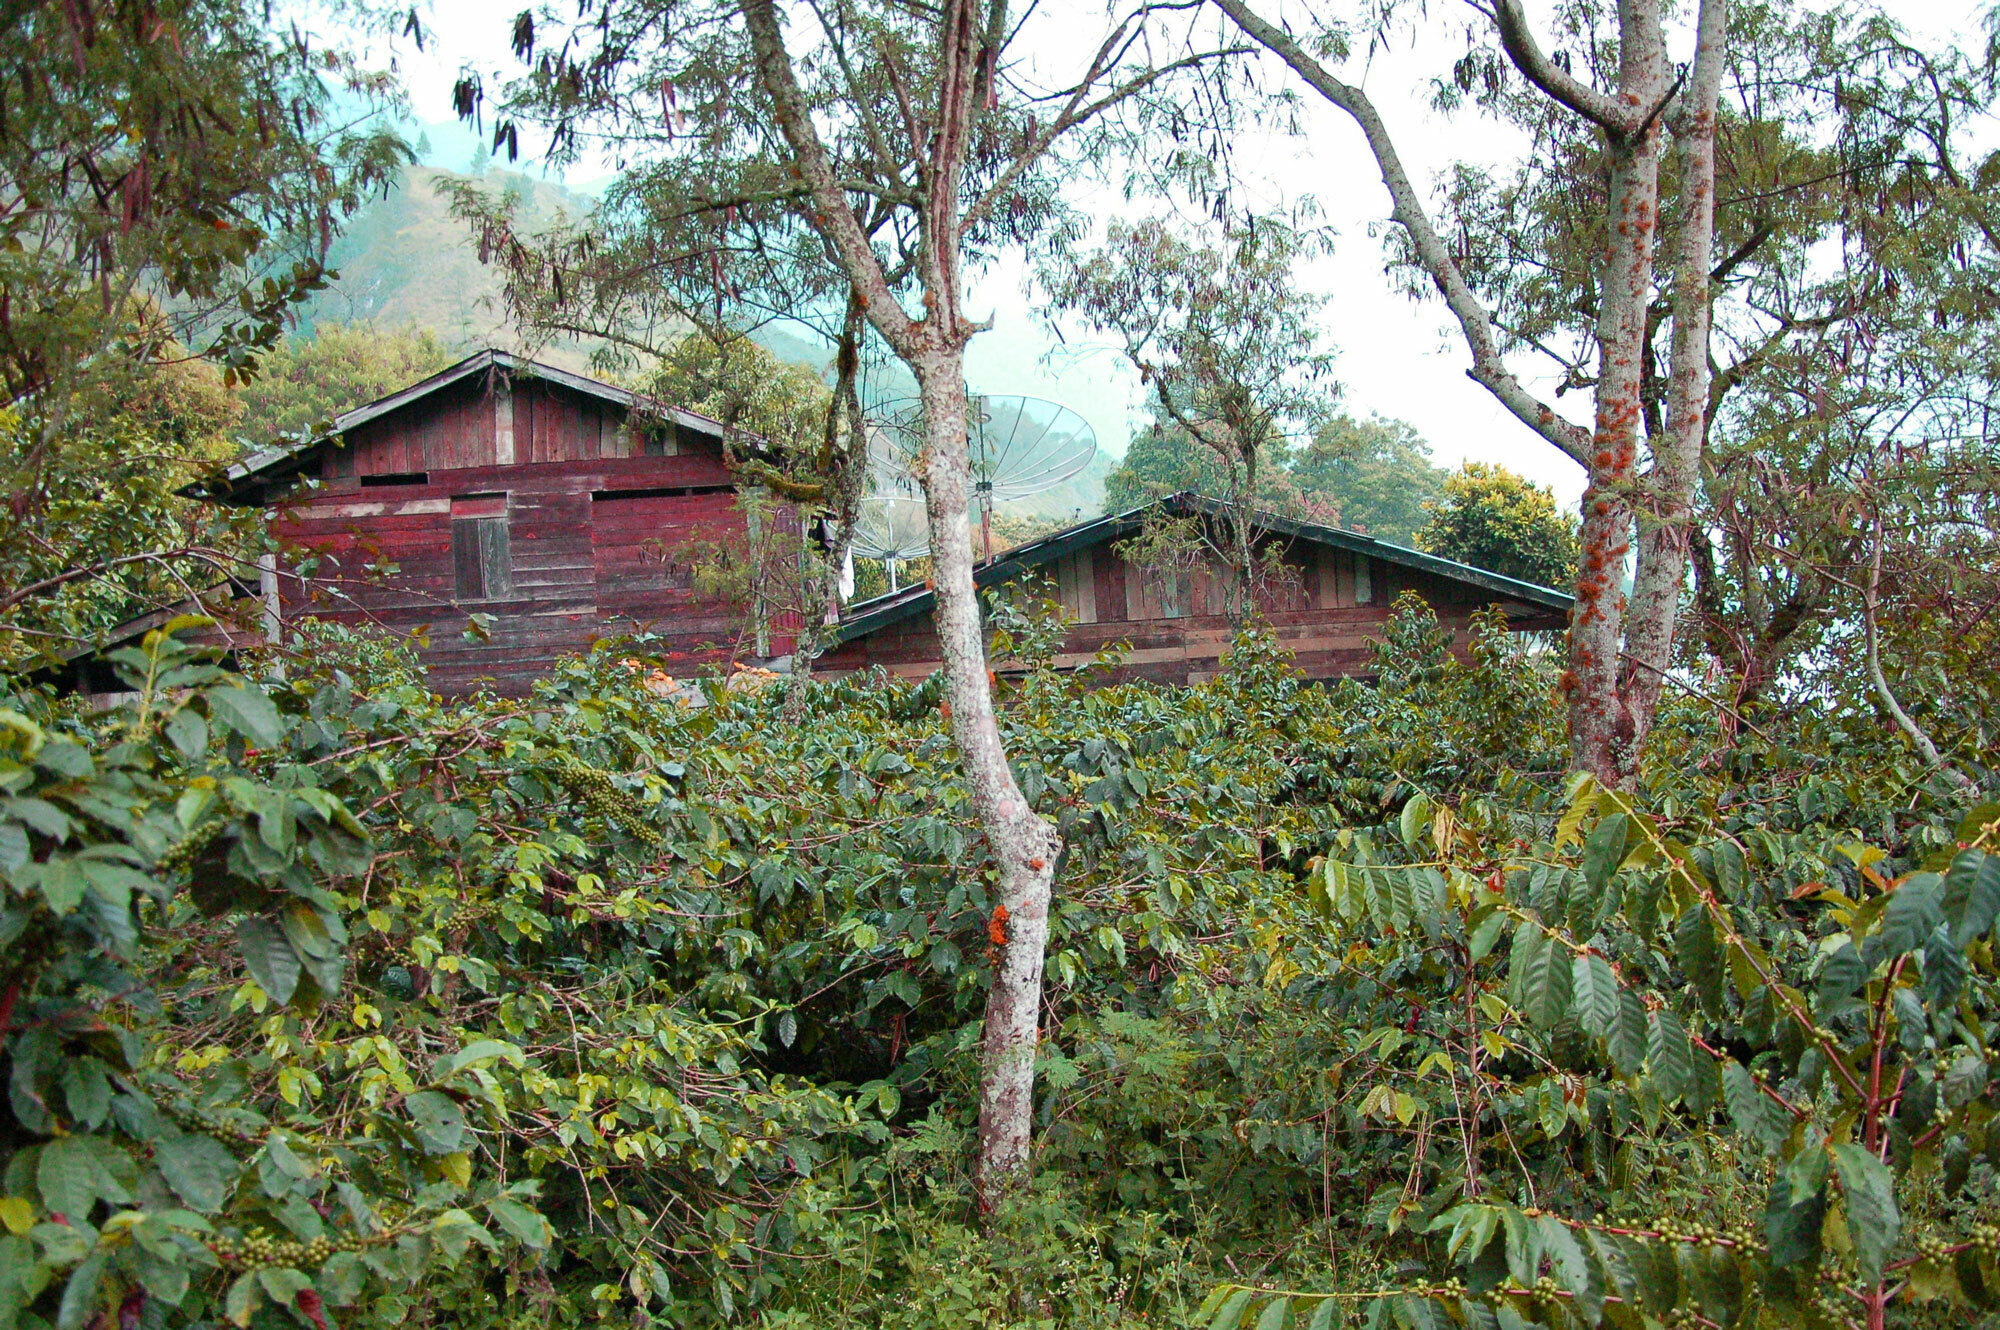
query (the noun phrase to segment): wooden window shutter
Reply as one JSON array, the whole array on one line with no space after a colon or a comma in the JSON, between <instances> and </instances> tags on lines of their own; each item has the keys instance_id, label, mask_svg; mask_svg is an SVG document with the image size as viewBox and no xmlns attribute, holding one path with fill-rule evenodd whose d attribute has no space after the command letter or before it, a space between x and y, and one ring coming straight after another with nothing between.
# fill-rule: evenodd
<instances>
[{"instance_id":1,"label":"wooden window shutter","mask_svg":"<svg viewBox=\"0 0 2000 1330\"><path fill-rule=\"evenodd\" d=\"M452 499L452 553L456 597L461 600L488 600L504 598L512 594L511 557L506 494L466 496Z\"/></svg>"}]
</instances>

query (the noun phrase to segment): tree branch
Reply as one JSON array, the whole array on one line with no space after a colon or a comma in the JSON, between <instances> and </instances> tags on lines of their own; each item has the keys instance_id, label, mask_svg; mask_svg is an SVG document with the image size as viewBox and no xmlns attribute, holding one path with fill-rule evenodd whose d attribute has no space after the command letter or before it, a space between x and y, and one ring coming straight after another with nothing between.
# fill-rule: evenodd
<instances>
[{"instance_id":1,"label":"tree branch","mask_svg":"<svg viewBox=\"0 0 2000 1330\"><path fill-rule=\"evenodd\" d=\"M194 546L162 551L153 551L121 557L67 570L61 573L24 586L0 598L0 614L10 610L28 600L74 582L103 576L124 567L144 563L169 563L174 559L188 558L207 563L227 571L237 565L220 551L207 547Z\"/></svg>"},{"instance_id":2,"label":"tree branch","mask_svg":"<svg viewBox=\"0 0 2000 1330\"><path fill-rule=\"evenodd\" d=\"M1514 416L1582 466L1590 466L1592 431L1563 417L1529 391L1506 366L1497 344L1491 315L1475 295L1450 250L1432 226L1383 121L1371 100L1358 88L1338 80L1286 33L1252 12L1242 0L1212 0L1248 36L1274 53L1319 93L1350 116L1363 131L1392 201L1392 220L1403 227L1418 258L1458 322L1474 360L1468 375L1494 395Z\"/></svg>"},{"instance_id":3,"label":"tree branch","mask_svg":"<svg viewBox=\"0 0 2000 1330\"><path fill-rule=\"evenodd\" d=\"M1871 684L1884 709L1917 750L1927 766L1945 776L1960 791L1971 792L1977 789L1970 779L1946 762L1928 734L1903 708L1888 683L1880 661L1878 619L1879 593L1884 547L1883 520L1878 503L1875 515L1870 570L1863 597L1863 615L1867 670Z\"/></svg>"},{"instance_id":4,"label":"tree branch","mask_svg":"<svg viewBox=\"0 0 2000 1330\"><path fill-rule=\"evenodd\" d=\"M1496 25L1503 48L1512 63L1536 87L1553 100L1618 137L1630 136L1634 130L1632 114L1615 98L1585 84L1554 63L1538 45L1519 0L1497 0L1490 14Z\"/></svg>"},{"instance_id":5,"label":"tree branch","mask_svg":"<svg viewBox=\"0 0 2000 1330\"><path fill-rule=\"evenodd\" d=\"M773 117L793 154L796 166L811 192L821 218L821 228L835 246L847 274L876 329L900 351L915 345L918 327L894 297L868 239L836 179L825 148L811 122L809 110L784 41L774 0L744 0L742 11L751 37L757 72L771 103Z\"/></svg>"}]
</instances>

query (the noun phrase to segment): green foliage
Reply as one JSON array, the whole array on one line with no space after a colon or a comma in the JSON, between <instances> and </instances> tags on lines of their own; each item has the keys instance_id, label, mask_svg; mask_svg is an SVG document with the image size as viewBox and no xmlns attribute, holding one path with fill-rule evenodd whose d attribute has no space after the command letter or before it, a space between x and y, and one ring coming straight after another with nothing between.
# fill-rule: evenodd
<instances>
[{"instance_id":1,"label":"green foliage","mask_svg":"<svg viewBox=\"0 0 2000 1330\"><path fill-rule=\"evenodd\" d=\"M1361 531L1387 541L1409 546L1426 520L1426 505L1438 499L1446 475L1432 463L1429 447L1412 425L1376 416L1362 422L1342 414L1318 428L1307 446L1288 452L1283 461L1301 512L1312 520Z\"/></svg>"},{"instance_id":2,"label":"green foliage","mask_svg":"<svg viewBox=\"0 0 2000 1330\"><path fill-rule=\"evenodd\" d=\"M817 452L826 431L832 395L818 374L805 366L784 361L763 346L744 337L720 342L692 333L670 346L646 381L647 390L663 402L705 415L755 437L783 456L810 456Z\"/></svg>"},{"instance_id":3,"label":"green foliage","mask_svg":"<svg viewBox=\"0 0 2000 1330\"><path fill-rule=\"evenodd\" d=\"M370 1297L380 1310L435 1269L456 1267L475 1244L484 1252L548 1245L548 1227L528 1203L534 1182L472 1174L471 1132L506 1106L490 1068L523 1060L511 1042L474 1042L405 1066L336 1116L296 1111L319 1080L287 1057L282 1025L311 1023L342 1006L349 933L340 883L366 880L374 862L370 834L349 808L359 791L317 759L335 746L306 689L269 689L230 675L159 632L119 655L137 699L86 724L0 709L1 863L7 886L0 912L0 1025L11 1073L0 1264L0 1318L9 1324L83 1326L112 1314L153 1323L224 1318L246 1327L269 1305L323 1325L327 1309ZM266 1016L262 1050L236 1049L174 1029L169 1013L190 999L184 982L219 963L239 974L236 1002ZM178 950L197 968L164 986ZM197 935L198 952L174 943Z\"/></svg>"},{"instance_id":4,"label":"green foliage","mask_svg":"<svg viewBox=\"0 0 2000 1330\"><path fill-rule=\"evenodd\" d=\"M1186 430L1155 420L1135 433L1119 466L1106 480L1106 510L1121 512L1184 489L1220 499L1230 493L1226 462L1194 440ZM1261 470L1256 498L1260 506L1274 506L1284 501L1283 473L1274 466Z\"/></svg>"},{"instance_id":5,"label":"green foliage","mask_svg":"<svg viewBox=\"0 0 2000 1330\"><path fill-rule=\"evenodd\" d=\"M1373 1066L1340 1089L1341 1111L1395 1133L1450 1131L1460 1147L1432 1164L1418 1156L1387 1220L1424 1277L1362 1298L1412 1323L1678 1325L1692 1312L1711 1324L1842 1325L1911 1303L1992 1312L2000 1231L1993 1226L1985 1022L1994 998L1991 932L2000 904L2000 804L1976 808L1952 826L1918 825L1903 860L1810 822L1788 833L1751 814L1685 809L1664 820L1578 777L1567 799L1513 811L1482 797L1451 805L1413 798L1394 837L1342 834L1311 893L1331 936L1276 929L1271 964L1290 958L1301 976L1348 976L1347 1010ZM1216 1289L1201 1317L1212 1324L1334 1316L1345 1295L1291 1294L1237 1283ZM1677 1179L1662 1173L1698 1156L1710 1172Z\"/></svg>"},{"instance_id":6,"label":"green foliage","mask_svg":"<svg viewBox=\"0 0 2000 1330\"><path fill-rule=\"evenodd\" d=\"M300 305L300 328L309 334L326 324L420 329L462 356L489 345L515 346L523 332L505 304L505 286L451 210L452 193L461 188L510 209L528 227L555 224L587 214L592 201L537 172L490 169L469 176L414 162L397 171L381 195L357 211L333 243L326 260L341 276ZM532 338L537 357L582 372L598 343L555 333Z\"/></svg>"},{"instance_id":7,"label":"green foliage","mask_svg":"<svg viewBox=\"0 0 2000 1330\"><path fill-rule=\"evenodd\" d=\"M1441 495L1445 474L1431 463L1429 448L1407 423L1374 418L1364 422L1337 415L1316 428L1308 444L1275 449L1259 469L1254 500L1258 507L1311 521L1359 530L1394 543L1411 544L1428 517L1424 506ZM1227 470L1219 458L1175 424L1155 421L1135 434L1121 463L1105 482L1108 511L1121 511L1176 491L1191 490L1213 498L1226 498L1230 492Z\"/></svg>"},{"instance_id":8,"label":"green foliage","mask_svg":"<svg viewBox=\"0 0 2000 1330\"><path fill-rule=\"evenodd\" d=\"M35 393L52 423L62 421L71 397L99 393L115 401L130 368L158 359L173 340L239 368L278 337L278 318L324 280L318 260L331 228L399 164L404 150L393 134L374 128L334 128L331 119L360 125L366 117L333 116L334 84L361 106L384 105L390 88L333 47L315 49L275 36L265 15L228 0L172 0L143 9L118 3L20 5L6 19L5 79L23 92L0 132L0 153L11 188L37 205L12 211L0 224L6 259L0 271L9 316L0 323L0 374L11 400Z\"/></svg>"},{"instance_id":9,"label":"green foliage","mask_svg":"<svg viewBox=\"0 0 2000 1330\"><path fill-rule=\"evenodd\" d=\"M1651 783L1635 798L1564 785L1553 657L1484 616L1460 645L1411 597L1385 628L1370 682L1311 687L1264 638L1241 637L1218 680L1184 690L1103 686L1039 668L1050 607L996 604L992 652L1030 667L1003 690L1002 719L1024 793L1063 827L1037 1094L1038 1185L984 1222L969 1207L979 1021L991 959L992 875L933 680L778 680L753 693L706 682L695 706L648 692L646 643L626 640L564 665L530 699L439 703L402 652L324 627L290 677L240 684L165 636L126 656L138 697L90 717L18 697L8 804L8 1072L2 1294L29 1324L127 1305L159 1326L323 1312L344 1325L581 1326L631 1318L815 1326L1440 1323L1673 1325L1679 1307L1811 1325L1822 1288L1843 1304L1903 1286L1891 1323L1946 1324L1956 1297L1984 1306L1994 1181L1984 1063L2000 885L1986 813L1960 822L1866 718L1803 718L1783 743L1710 752L1712 713L1671 710Z\"/></svg>"},{"instance_id":10,"label":"green foliage","mask_svg":"<svg viewBox=\"0 0 2000 1330\"><path fill-rule=\"evenodd\" d=\"M174 491L223 458L236 409L224 392L279 338L283 320L326 281L325 247L341 220L400 165L407 150L373 113L394 108L394 88L339 47L280 33L264 10L231 0L85 1L12 6L0 21L0 81L15 90L0 128L0 170L19 205L0 215L0 379L8 405L0 425L0 485L9 517L0 533L0 660L17 669L53 663L59 651L133 613L222 583L254 543L230 523L192 510ZM359 40L382 18L367 5L342 7L345 30Z\"/></svg>"},{"instance_id":11,"label":"green foliage","mask_svg":"<svg viewBox=\"0 0 2000 1330\"><path fill-rule=\"evenodd\" d=\"M236 568L230 555L258 544L246 520L183 498L177 491L232 454L236 404L212 366L196 361L156 365L130 374L115 406L87 397L72 401L60 448L47 448L31 409L0 411L0 474L13 477L33 496L24 519L0 524L0 615L0 658L18 670L49 659L57 649L100 633L133 614L182 598L190 587L211 588Z\"/></svg>"},{"instance_id":12,"label":"green foliage","mask_svg":"<svg viewBox=\"0 0 2000 1330\"><path fill-rule=\"evenodd\" d=\"M984 593L982 599L988 633L987 659L998 666L1042 670L1051 666L1073 621L1064 611L1056 594L1057 588L1046 579L1026 578L1008 582Z\"/></svg>"},{"instance_id":13,"label":"green foliage","mask_svg":"<svg viewBox=\"0 0 2000 1330\"><path fill-rule=\"evenodd\" d=\"M288 339L259 363L256 376L241 389L242 431L254 446L266 446L280 437L313 431L335 416L416 383L459 358L433 331L410 326L395 328L366 323L344 324L320 321L309 337Z\"/></svg>"},{"instance_id":14,"label":"green foliage","mask_svg":"<svg viewBox=\"0 0 2000 1330\"><path fill-rule=\"evenodd\" d=\"M1550 491L1498 466L1470 461L1444 479L1442 498L1424 505L1430 517L1416 536L1419 549L1542 586L1567 587L1575 580L1578 550L1575 520L1560 514Z\"/></svg>"}]
</instances>

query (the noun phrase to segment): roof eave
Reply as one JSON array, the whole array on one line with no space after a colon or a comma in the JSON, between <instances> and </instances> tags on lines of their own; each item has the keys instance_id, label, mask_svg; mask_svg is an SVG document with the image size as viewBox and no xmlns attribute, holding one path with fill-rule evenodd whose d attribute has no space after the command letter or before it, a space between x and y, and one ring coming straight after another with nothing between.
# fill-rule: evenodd
<instances>
[{"instance_id":1,"label":"roof eave","mask_svg":"<svg viewBox=\"0 0 2000 1330\"><path fill-rule=\"evenodd\" d=\"M1446 577L1538 609L1567 614L1573 604L1572 595L1367 536L1256 510L1255 519L1260 527ZM1075 550L1119 538L1142 525L1147 512L1160 508L1180 516L1191 511L1214 517L1227 509L1221 502L1183 490L1144 505L1076 525L1011 550L974 568L975 586L984 587L1007 581L1030 568L1049 563ZM926 589L880 598L891 601L839 624L829 645L836 647L913 617L932 607L936 593Z\"/></svg>"},{"instance_id":2,"label":"roof eave","mask_svg":"<svg viewBox=\"0 0 2000 1330\"><path fill-rule=\"evenodd\" d=\"M181 491L191 497L209 497L227 502L249 481L283 479L310 460L322 448L343 438L348 432L473 375L497 368L515 377L542 379L630 410L642 406L679 427L725 439L729 431L722 423L683 409L651 401L641 395L591 378L489 347L399 391L336 416L327 432L301 442L262 449L230 466L216 481L195 483ZM287 462L297 464L290 473L283 468Z\"/></svg>"}]
</instances>

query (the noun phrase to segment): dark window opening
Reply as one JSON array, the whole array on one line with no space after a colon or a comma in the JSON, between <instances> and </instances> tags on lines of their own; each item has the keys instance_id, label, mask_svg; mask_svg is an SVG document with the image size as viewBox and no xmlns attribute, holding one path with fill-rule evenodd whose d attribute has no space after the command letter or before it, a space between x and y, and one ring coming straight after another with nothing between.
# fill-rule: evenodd
<instances>
[{"instance_id":1,"label":"dark window opening","mask_svg":"<svg viewBox=\"0 0 2000 1330\"><path fill-rule=\"evenodd\" d=\"M638 488L594 491L591 496L594 502L671 497L689 497L732 492L735 487L725 484L672 487Z\"/></svg>"},{"instance_id":2,"label":"dark window opening","mask_svg":"<svg viewBox=\"0 0 2000 1330\"><path fill-rule=\"evenodd\" d=\"M388 486L424 485L429 483L428 472L412 472L410 473L386 473L359 477L359 484L364 487Z\"/></svg>"},{"instance_id":3,"label":"dark window opening","mask_svg":"<svg viewBox=\"0 0 2000 1330\"><path fill-rule=\"evenodd\" d=\"M678 427L669 421L647 429L644 436L642 453L646 456L673 456L678 454Z\"/></svg>"}]
</instances>

